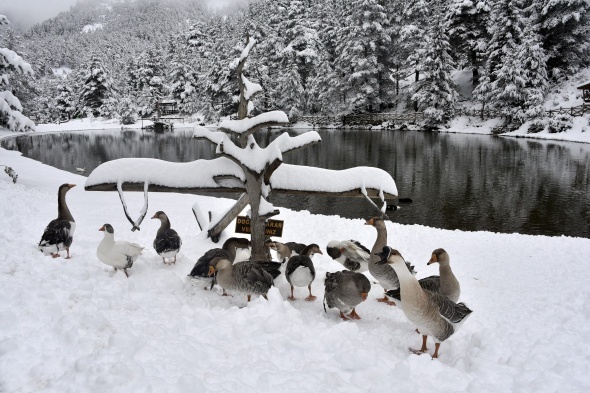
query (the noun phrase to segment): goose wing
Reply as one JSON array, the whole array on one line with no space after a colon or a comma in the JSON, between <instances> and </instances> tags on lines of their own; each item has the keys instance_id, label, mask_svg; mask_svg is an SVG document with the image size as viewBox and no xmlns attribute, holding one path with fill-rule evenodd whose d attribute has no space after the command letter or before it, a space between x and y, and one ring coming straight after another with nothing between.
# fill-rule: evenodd
<instances>
[{"instance_id":1,"label":"goose wing","mask_svg":"<svg viewBox=\"0 0 590 393\"><path fill-rule=\"evenodd\" d=\"M341 242L341 244L344 249L344 253L350 258L357 259L368 260L370 256L370 251L359 242L351 239Z\"/></svg>"},{"instance_id":2,"label":"goose wing","mask_svg":"<svg viewBox=\"0 0 590 393\"><path fill-rule=\"evenodd\" d=\"M440 315L447 320L452 323L459 323L472 312L464 303L455 303L446 297L437 293L425 290L425 292L429 298L438 308Z\"/></svg>"}]
</instances>

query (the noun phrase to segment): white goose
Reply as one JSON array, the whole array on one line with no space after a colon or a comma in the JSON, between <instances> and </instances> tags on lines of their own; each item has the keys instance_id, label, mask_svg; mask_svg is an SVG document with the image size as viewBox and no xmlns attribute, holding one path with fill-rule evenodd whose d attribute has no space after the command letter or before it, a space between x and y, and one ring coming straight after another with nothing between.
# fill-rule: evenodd
<instances>
[{"instance_id":1,"label":"white goose","mask_svg":"<svg viewBox=\"0 0 590 393\"><path fill-rule=\"evenodd\" d=\"M464 303L455 303L442 295L423 289L417 280L407 268L405 261L398 251L385 246L379 256L394 268L398 276L403 304L402 308L407 318L418 327L423 336L422 347L418 350L409 349L418 355L427 351L426 342L430 334L435 340L435 350L432 357L437 359L440 344L456 332L461 325L472 312Z\"/></svg>"},{"instance_id":2,"label":"white goose","mask_svg":"<svg viewBox=\"0 0 590 393\"><path fill-rule=\"evenodd\" d=\"M115 268L115 273L118 269L122 269L127 277L129 277L127 269L131 268L133 264L142 253L143 248L137 244L124 241L114 241L114 228L108 223L102 226L99 230L104 232L104 237L98 246L97 251L97 256L100 261Z\"/></svg>"}]
</instances>

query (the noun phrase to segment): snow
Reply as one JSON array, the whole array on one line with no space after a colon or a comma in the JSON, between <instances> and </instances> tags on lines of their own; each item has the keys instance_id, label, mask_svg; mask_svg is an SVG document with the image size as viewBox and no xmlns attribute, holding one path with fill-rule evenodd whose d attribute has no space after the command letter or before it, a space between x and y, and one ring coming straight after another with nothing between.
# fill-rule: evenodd
<instances>
[{"instance_id":1,"label":"snow","mask_svg":"<svg viewBox=\"0 0 590 393\"><path fill-rule=\"evenodd\" d=\"M269 111L271 112L266 112L251 118L247 118L239 120L224 120L219 123L219 128L233 133L242 134L259 125L267 123L277 123L275 125L285 124L289 123L287 115L282 111Z\"/></svg>"},{"instance_id":2,"label":"snow","mask_svg":"<svg viewBox=\"0 0 590 393\"><path fill-rule=\"evenodd\" d=\"M250 100L254 95L262 91L263 90L260 84L251 82L242 73L241 75L242 81L244 85L244 97L246 100Z\"/></svg>"},{"instance_id":3,"label":"snow","mask_svg":"<svg viewBox=\"0 0 590 393\"><path fill-rule=\"evenodd\" d=\"M245 59L249 56L250 51L256 43L256 41L253 37L249 37L248 42L246 46L242 51L240 56L238 60L238 62L240 62Z\"/></svg>"},{"instance_id":4,"label":"snow","mask_svg":"<svg viewBox=\"0 0 590 393\"><path fill-rule=\"evenodd\" d=\"M584 392L590 390L590 348L583 344L590 333L590 291L584 271L590 248L590 239L453 231L387 222L390 243L417 267L419 278L438 273L436 266L426 266L432 250L442 246L449 252L453 269L462 285L461 300L475 311L457 333L441 345L439 360L409 353L408 347L419 347L421 340L400 310L377 302L382 290L374 284L367 300L356 308L361 321L342 321L333 309L324 314L322 303L324 274L342 269L327 254L312 257L318 274L311 287L318 300L288 302L289 286L281 276L265 301L260 297L247 304L243 296L223 297L216 291L205 291L186 277L204 251L220 245L202 238L191 210L196 200L202 211L226 210L234 203L227 199L171 193L150 193L150 213L163 209L184 241L176 265L165 266L150 245L160 225L148 219L139 231L130 232L116 192L86 192L82 186L87 179L22 157L19 153L0 149L0 163L12 167L19 175L17 184L0 172L0 211L4 230L0 232L0 390L8 392L131 391L174 392L215 391L264 392L379 392L400 391L425 392ZM316 242L324 249L329 240L354 238L370 248L375 238L375 229L364 225L364 220L317 215L280 208L285 223L283 241ZM66 198L77 224L70 260L45 258L35 249L45 225L57 214L57 187L64 182L78 184ZM130 270L129 279L100 262L95 253L103 235L98 230L106 221L114 226L116 239L138 243L147 248ZM142 206L143 194L125 193L129 206ZM234 235L230 225L220 241Z\"/></svg>"},{"instance_id":5,"label":"snow","mask_svg":"<svg viewBox=\"0 0 590 393\"><path fill-rule=\"evenodd\" d=\"M100 29L101 31L103 28L103 24L99 23L93 23L95 24L91 24L85 25L82 29L82 33L86 33L93 32Z\"/></svg>"}]
</instances>

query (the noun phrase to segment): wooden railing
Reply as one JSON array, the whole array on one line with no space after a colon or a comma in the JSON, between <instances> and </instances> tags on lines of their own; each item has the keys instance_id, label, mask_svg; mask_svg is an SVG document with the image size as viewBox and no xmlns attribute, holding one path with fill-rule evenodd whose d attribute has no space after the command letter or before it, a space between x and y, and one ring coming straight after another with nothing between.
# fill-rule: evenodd
<instances>
[{"instance_id":1,"label":"wooden railing","mask_svg":"<svg viewBox=\"0 0 590 393\"><path fill-rule=\"evenodd\" d=\"M426 119L424 112L410 112L406 113L373 113L359 114L340 116L302 116L298 117L297 121L307 122L315 126L332 124L349 125L379 125L385 122L415 122ZM486 119L501 117L505 117L504 112L497 110L487 110L475 109L469 110L463 109L459 109L455 112L455 116L468 116ZM586 113L590 113L590 105L582 105L576 107L555 109L545 111L546 115L551 116L557 114L568 114L572 116L581 116Z\"/></svg>"}]
</instances>

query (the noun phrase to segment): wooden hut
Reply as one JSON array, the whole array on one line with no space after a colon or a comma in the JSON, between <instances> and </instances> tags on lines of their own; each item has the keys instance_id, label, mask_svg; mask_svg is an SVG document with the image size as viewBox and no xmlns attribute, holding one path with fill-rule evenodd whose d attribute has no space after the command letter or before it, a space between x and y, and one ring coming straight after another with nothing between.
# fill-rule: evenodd
<instances>
[{"instance_id":1,"label":"wooden hut","mask_svg":"<svg viewBox=\"0 0 590 393\"><path fill-rule=\"evenodd\" d=\"M590 103L590 81L588 81L584 83L577 86L577 89L582 90L583 95L582 99L583 98L584 103Z\"/></svg>"}]
</instances>

